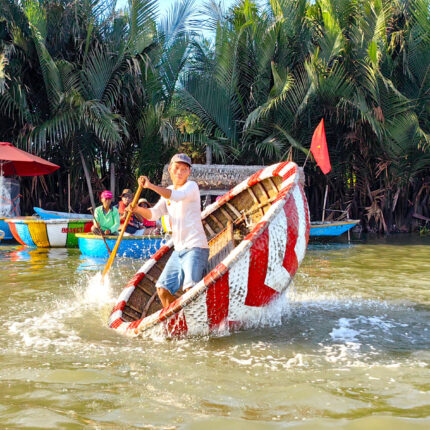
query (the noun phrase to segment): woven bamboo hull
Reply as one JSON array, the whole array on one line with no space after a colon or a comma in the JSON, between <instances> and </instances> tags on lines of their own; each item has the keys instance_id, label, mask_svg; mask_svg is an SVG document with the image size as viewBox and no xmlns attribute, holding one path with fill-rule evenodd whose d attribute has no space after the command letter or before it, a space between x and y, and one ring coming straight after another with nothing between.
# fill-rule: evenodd
<instances>
[{"instance_id":1,"label":"woven bamboo hull","mask_svg":"<svg viewBox=\"0 0 430 430\"><path fill-rule=\"evenodd\" d=\"M44 220L33 217L19 217L17 218L11 218L6 220L13 236L20 244L32 247L51 248L55 247L66 248L74 248L78 247L78 240L75 233L86 232L91 229L92 223L85 220L75 219L62 219Z\"/></svg>"},{"instance_id":2,"label":"woven bamboo hull","mask_svg":"<svg viewBox=\"0 0 430 430\"><path fill-rule=\"evenodd\" d=\"M152 328L161 328L168 335L181 335L208 334L232 327L239 327L285 291L304 257L309 237L309 213L306 199L299 181L298 167L293 163L283 162L263 169L233 188L218 201L206 208L202 214L202 219L210 244L209 272L200 282L165 309L161 309L155 290L156 281L171 254L173 244L171 240L148 260L135 275L121 293L109 319L109 326L122 334L134 336ZM233 226L233 240L217 249L217 244L228 229L229 224Z\"/></svg>"},{"instance_id":3,"label":"woven bamboo hull","mask_svg":"<svg viewBox=\"0 0 430 430\"><path fill-rule=\"evenodd\" d=\"M146 259L148 258L160 248L162 241L162 236L124 236L121 241L116 254L117 257L124 257ZM97 236L89 233L77 233L79 248L82 254L86 256L98 258L109 258L109 253L101 236ZM110 250L113 249L117 240L118 236L105 236L106 242Z\"/></svg>"}]
</instances>

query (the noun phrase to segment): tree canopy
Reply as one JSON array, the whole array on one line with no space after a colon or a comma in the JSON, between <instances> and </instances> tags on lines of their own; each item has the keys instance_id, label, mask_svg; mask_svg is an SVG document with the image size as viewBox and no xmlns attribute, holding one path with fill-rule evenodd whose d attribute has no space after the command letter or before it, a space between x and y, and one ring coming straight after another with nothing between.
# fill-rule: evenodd
<instances>
[{"instance_id":1,"label":"tree canopy","mask_svg":"<svg viewBox=\"0 0 430 430\"><path fill-rule=\"evenodd\" d=\"M159 17L156 0L130 0L125 10L116 10L116 1L86 0L0 0L0 127L2 138L61 165L61 171L32 184L38 199L46 201L50 198L57 202L57 209L65 209L65 184L70 173L73 185L72 207L79 211L90 203L81 196L95 193L111 186L111 177L118 188L132 185L139 173L149 174L154 180L161 180L162 167L176 149L185 150L197 160L231 164L269 164L290 158L302 165L307 157L313 131L324 117L332 169L326 178L310 159L306 164L306 189L313 219L319 219L325 185L329 184L329 207L333 210L348 210L350 216L362 218L364 226L381 231L409 229L413 223L414 215L430 218L430 5L428 0L271 0L264 2L241 0L224 11L216 0L208 1L201 15L195 15L193 0L177 1L165 17ZM198 30L203 28L213 36L206 39ZM32 200L28 183L24 199Z\"/></svg>"}]
</instances>

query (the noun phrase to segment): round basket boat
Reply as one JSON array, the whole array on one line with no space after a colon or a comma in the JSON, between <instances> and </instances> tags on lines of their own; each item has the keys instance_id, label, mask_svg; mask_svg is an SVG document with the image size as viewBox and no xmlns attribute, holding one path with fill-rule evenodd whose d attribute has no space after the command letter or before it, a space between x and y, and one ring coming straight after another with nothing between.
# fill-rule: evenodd
<instances>
[{"instance_id":1,"label":"round basket boat","mask_svg":"<svg viewBox=\"0 0 430 430\"><path fill-rule=\"evenodd\" d=\"M166 335L179 336L208 334L231 328L243 327L254 316L261 315L261 310L275 300L286 290L304 257L309 237L309 215L307 203L299 178L299 169L293 162L283 162L265 168L242 182L205 209L202 214L202 220L209 241L210 253L206 275L199 283L182 295L166 308L162 309L156 293L155 284L173 250L173 240L169 241L143 265L122 291L112 311L108 325L119 333L134 336L153 328L161 328Z\"/></svg>"},{"instance_id":2,"label":"round basket boat","mask_svg":"<svg viewBox=\"0 0 430 430\"><path fill-rule=\"evenodd\" d=\"M12 239L13 239L13 236L11 232L8 223L4 220L8 219L5 217L0 217L0 231L1 229L4 233L4 235L3 239L7 240Z\"/></svg>"},{"instance_id":3,"label":"round basket boat","mask_svg":"<svg viewBox=\"0 0 430 430\"><path fill-rule=\"evenodd\" d=\"M339 236L344 233L356 226L361 220L346 220L344 221L318 222L311 222L310 233L310 237L332 237Z\"/></svg>"},{"instance_id":4,"label":"round basket boat","mask_svg":"<svg viewBox=\"0 0 430 430\"><path fill-rule=\"evenodd\" d=\"M75 233L91 231L92 221L77 219L57 219L45 220L34 217L19 217L6 219L13 237L21 244L31 247L39 247L43 248L58 247L74 248L78 247L78 240Z\"/></svg>"},{"instance_id":5,"label":"round basket boat","mask_svg":"<svg viewBox=\"0 0 430 430\"><path fill-rule=\"evenodd\" d=\"M43 219L82 219L91 220L93 219L92 215L88 214L71 213L56 211L51 211L47 210L37 207L33 207L33 209L38 216Z\"/></svg>"},{"instance_id":6,"label":"round basket boat","mask_svg":"<svg viewBox=\"0 0 430 430\"><path fill-rule=\"evenodd\" d=\"M147 236L124 236L121 241L117 251L116 256L123 257L147 259L159 249L162 243L163 237L159 235L149 235ZM77 235L79 248L82 254L86 256L98 258L109 258L109 253L105 244L109 247L109 251L113 249L117 240L118 236L105 236L106 244L104 242L102 237L89 233L79 233Z\"/></svg>"}]
</instances>

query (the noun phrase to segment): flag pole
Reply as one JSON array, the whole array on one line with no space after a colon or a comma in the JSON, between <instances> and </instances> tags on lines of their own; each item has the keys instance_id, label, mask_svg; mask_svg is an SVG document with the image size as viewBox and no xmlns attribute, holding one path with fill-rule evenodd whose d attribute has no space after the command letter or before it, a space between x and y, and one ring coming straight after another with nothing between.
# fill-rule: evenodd
<instances>
[{"instance_id":1,"label":"flag pole","mask_svg":"<svg viewBox=\"0 0 430 430\"><path fill-rule=\"evenodd\" d=\"M311 152L309 149L306 157L306 158L302 167L304 170L304 168L306 165L308 159Z\"/></svg>"}]
</instances>

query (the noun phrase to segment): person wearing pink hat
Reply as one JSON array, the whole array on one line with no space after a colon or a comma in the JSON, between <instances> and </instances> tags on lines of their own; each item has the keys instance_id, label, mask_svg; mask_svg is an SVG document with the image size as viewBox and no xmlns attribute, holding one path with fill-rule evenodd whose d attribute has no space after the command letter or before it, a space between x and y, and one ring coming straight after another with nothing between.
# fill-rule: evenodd
<instances>
[{"instance_id":1,"label":"person wearing pink hat","mask_svg":"<svg viewBox=\"0 0 430 430\"><path fill-rule=\"evenodd\" d=\"M174 250L156 283L157 291L162 304L165 308L176 299L175 294L181 287L185 291L197 284L202 278L207 264L209 253L208 243L201 219L200 193L196 182L188 180L191 170L191 159L185 154L175 154L171 160L169 166L169 171L173 186L165 188L152 184L146 176L139 177L138 184L144 188L150 189L159 194L161 198L155 206L151 208L136 207L127 209L151 221L155 221L165 215L169 215L172 228L172 237L174 245Z\"/></svg>"},{"instance_id":2,"label":"person wearing pink hat","mask_svg":"<svg viewBox=\"0 0 430 430\"><path fill-rule=\"evenodd\" d=\"M111 192L106 190L101 193L100 198L102 205L96 208L94 215L95 219L91 230L94 234L100 235L104 234L105 235L116 234L120 225L120 216L117 208L111 206L113 196ZM100 228L96 225L99 224Z\"/></svg>"}]
</instances>

